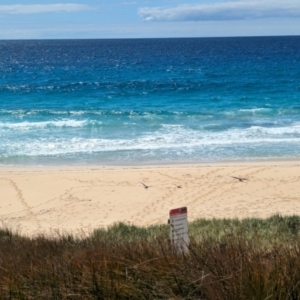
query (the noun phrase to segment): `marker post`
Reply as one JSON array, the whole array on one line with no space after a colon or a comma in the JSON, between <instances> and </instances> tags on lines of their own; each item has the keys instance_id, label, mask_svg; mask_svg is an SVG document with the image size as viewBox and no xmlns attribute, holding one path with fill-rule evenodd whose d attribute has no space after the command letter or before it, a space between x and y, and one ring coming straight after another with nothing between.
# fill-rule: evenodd
<instances>
[{"instance_id":1,"label":"marker post","mask_svg":"<svg viewBox=\"0 0 300 300\"><path fill-rule=\"evenodd\" d=\"M186 252L188 251L189 245L188 229L187 214L187 207L183 207L179 208L170 210L169 215L170 232L170 236L171 244L173 248L177 253Z\"/></svg>"}]
</instances>

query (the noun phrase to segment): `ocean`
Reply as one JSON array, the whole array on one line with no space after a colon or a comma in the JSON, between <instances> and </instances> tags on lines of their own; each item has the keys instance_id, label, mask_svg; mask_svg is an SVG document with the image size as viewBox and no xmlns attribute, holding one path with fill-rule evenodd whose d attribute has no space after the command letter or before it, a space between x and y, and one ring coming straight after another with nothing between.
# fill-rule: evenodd
<instances>
[{"instance_id":1,"label":"ocean","mask_svg":"<svg viewBox=\"0 0 300 300\"><path fill-rule=\"evenodd\" d=\"M288 37L195 38L161 39L63 40L40 40L0 41L0 165L134 165L188 163L199 163L288 159L298 159L300 155L300 36Z\"/></svg>"}]
</instances>

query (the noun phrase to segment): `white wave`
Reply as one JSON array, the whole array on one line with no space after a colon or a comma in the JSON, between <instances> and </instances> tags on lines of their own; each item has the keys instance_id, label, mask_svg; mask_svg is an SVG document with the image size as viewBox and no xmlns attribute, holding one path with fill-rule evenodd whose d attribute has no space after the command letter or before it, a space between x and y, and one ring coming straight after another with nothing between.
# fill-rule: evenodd
<instances>
[{"instance_id":1,"label":"white wave","mask_svg":"<svg viewBox=\"0 0 300 300\"><path fill-rule=\"evenodd\" d=\"M160 125L164 128L184 128L184 125L178 124L162 124Z\"/></svg>"},{"instance_id":2,"label":"white wave","mask_svg":"<svg viewBox=\"0 0 300 300\"><path fill-rule=\"evenodd\" d=\"M77 128L82 127L88 124L88 120L75 120L67 119L65 120L50 121L36 122L31 122L27 121L16 123L0 122L0 130L6 129L17 130L21 130L28 131L34 129L41 129L49 127L57 127L55 128L70 127Z\"/></svg>"},{"instance_id":3,"label":"white wave","mask_svg":"<svg viewBox=\"0 0 300 300\"><path fill-rule=\"evenodd\" d=\"M143 138L135 140L117 140L95 139L90 139L74 138L70 140L66 139L59 139L55 141L28 141L12 143L1 146L0 157L8 155L41 156L51 156L73 154L88 154L105 152L126 151L137 151L144 150L148 151L157 150L179 150L177 151L187 150L208 149L216 149L210 147L242 145L244 146L248 143L253 146L256 144L271 144L279 141L274 141L274 139L257 139L254 141L244 140L236 141L233 143L228 141L224 138L223 140L198 140L192 139L182 142L171 140L166 137L157 137L153 138ZM300 139L291 138L287 138L280 141L282 144L293 143L299 143Z\"/></svg>"},{"instance_id":4,"label":"white wave","mask_svg":"<svg viewBox=\"0 0 300 300\"><path fill-rule=\"evenodd\" d=\"M162 150L171 151L175 150L182 151L191 151L215 149L219 147L263 147L263 145L281 144L284 148L287 144L300 143L300 124L291 128L272 128L252 127L245 129L232 129L222 132L197 131L180 126L166 126L152 134L148 133L138 137L128 139L124 138L107 139L105 138L84 138L80 137L64 138L55 138L25 139L21 141L2 140L0 148L0 153L4 154L15 155L36 156L78 154L83 153L87 154L100 152L131 151L151 151Z\"/></svg>"},{"instance_id":5,"label":"white wave","mask_svg":"<svg viewBox=\"0 0 300 300\"><path fill-rule=\"evenodd\" d=\"M105 114L105 111L99 110L64 110L44 109L32 109L28 110L24 109L17 109L13 110L5 109L0 109L0 114L5 114L9 115L18 116L18 115L22 117L25 116L50 114L48 115L76 115L74 116L88 114L101 115ZM120 114L123 112L115 112L115 111L111 113Z\"/></svg>"},{"instance_id":6,"label":"white wave","mask_svg":"<svg viewBox=\"0 0 300 300\"><path fill-rule=\"evenodd\" d=\"M299 123L295 123L291 126L275 127L268 127L270 128L259 126L253 126L248 129L248 132L252 134L255 134L267 136L279 136L292 135L300 135L300 125Z\"/></svg>"},{"instance_id":7,"label":"white wave","mask_svg":"<svg viewBox=\"0 0 300 300\"><path fill-rule=\"evenodd\" d=\"M246 128L233 128L221 131L195 130L182 125L172 124L162 124L161 128L153 132L138 133L135 135L127 135L126 128L123 128L124 134L120 134L121 138L106 138L103 136L89 136L83 137L69 136L46 136L39 138L27 136L24 133L24 138L20 139L10 138L4 135L1 137L0 152L0 157L15 156L60 156L78 154L88 154L108 152L129 151L142 152L146 155L158 151L174 151L180 153L188 151L193 152L201 151L204 153L227 147L231 149L242 147L248 148L259 147L263 148L275 146L288 147L292 144L300 144L300 123L295 122L289 126L273 127L254 126ZM29 123L30 122L11 123L12 129L18 131L50 126L65 127L81 127L86 125L87 121L79 121L66 119L58 121ZM0 130L6 126L6 123L0 123Z\"/></svg>"},{"instance_id":8,"label":"white wave","mask_svg":"<svg viewBox=\"0 0 300 300\"><path fill-rule=\"evenodd\" d=\"M270 108L252 108L250 109L240 109L237 111L242 112L250 113L265 112L269 112L273 110Z\"/></svg>"},{"instance_id":9,"label":"white wave","mask_svg":"<svg viewBox=\"0 0 300 300\"><path fill-rule=\"evenodd\" d=\"M240 109L236 111L228 111L224 112L224 115L230 118L233 118L246 116L253 117L261 115L262 116L266 116L270 115L271 116L274 111L273 109L269 108L251 108L247 109Z\"/></svg>"}]
</instances>

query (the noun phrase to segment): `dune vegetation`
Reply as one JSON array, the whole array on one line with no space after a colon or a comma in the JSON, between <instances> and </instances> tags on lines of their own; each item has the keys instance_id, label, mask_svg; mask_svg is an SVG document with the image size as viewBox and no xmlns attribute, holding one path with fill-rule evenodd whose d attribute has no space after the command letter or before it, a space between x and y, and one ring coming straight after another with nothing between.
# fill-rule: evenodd
<instances>
[{"instance_id":1,"label":"dune vegetation","mask_svg":"<svg viewBox=\"0 0 300 300\"><path fill-rule=\"evenodd\" d=\"M197 220L189 224L190 243L188 252L176 253L169 243L169 225L163 225L144 228L122 223L115 224L107 229L97 229L88 236L77 236L67 235L26 237L6 229L0 230L0 299L300 299L300 217L275 215L267 219L227 219Z\"/></svg>"}]
</instances>

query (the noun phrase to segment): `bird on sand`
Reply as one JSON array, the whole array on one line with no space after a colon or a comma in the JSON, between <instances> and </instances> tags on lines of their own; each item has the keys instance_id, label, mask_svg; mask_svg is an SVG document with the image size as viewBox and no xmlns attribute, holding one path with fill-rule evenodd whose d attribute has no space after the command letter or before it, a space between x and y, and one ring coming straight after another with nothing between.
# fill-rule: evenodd
<instances>
[{"instance_id":1,"label":"bird on sand","mask_svg":"<svg viewBox=\"0 0 300 300\"><path fill-rule=\"evenodd\" d=\"M147 185L142 182L139 182L145 187L143 188L148 189L150 186Z\"/></svg>"},{"instance_id":2,"label":"bird on sand","mask_svg":"<svg viewBox=\"0 0 300 300\"><path fill-rule=\"evenodd\" d=\"M239 177L231 176L231 177L240 181L241 182L246 181L244 180L248 180L249 179Z\"/></svg>"}]
</instances>

